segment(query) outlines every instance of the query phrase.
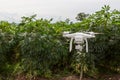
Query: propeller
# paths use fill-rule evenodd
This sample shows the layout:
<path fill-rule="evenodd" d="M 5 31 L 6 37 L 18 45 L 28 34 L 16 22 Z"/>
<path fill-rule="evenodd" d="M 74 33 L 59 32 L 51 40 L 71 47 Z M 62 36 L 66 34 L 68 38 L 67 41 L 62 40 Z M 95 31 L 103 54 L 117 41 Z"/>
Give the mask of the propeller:
<path fill-rule="evenodd" d="M 85 32 L 85 33 L 93 35 L 94 34 L 104 34 L 102 33 L 91 32 Z"/>

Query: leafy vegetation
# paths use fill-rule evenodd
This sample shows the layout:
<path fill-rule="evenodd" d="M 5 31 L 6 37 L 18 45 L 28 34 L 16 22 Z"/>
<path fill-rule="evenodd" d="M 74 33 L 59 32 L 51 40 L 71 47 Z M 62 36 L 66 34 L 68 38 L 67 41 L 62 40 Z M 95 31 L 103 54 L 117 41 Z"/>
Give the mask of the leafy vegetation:
<path fill-rule="evenodd" d="M 90 76 L 94 76 L 98 73 L 105 72 L 116 72 L 120 73 L 120 42 L 120 11 L 116 10 L 111 11 L 109 6 L 103 6 L 101 10 L 94 13 L 86 17 L 83 15 L 85 17 L 82 17 L 82 21 L 74 23 L 70 22 L 69 21 L 69 20 L 52 23 L 52 19 L 48 20 L 44 19 L 35 19 L 36 15 L 35 15 L 28 17 L 22 17 L 22 21 L 18 24 L 14 23 L 10 23 L 6 21 L 0 21 L 0 57 L 1 55 L 0 62 L 0 73 L 1 79 L 7 79 L 12 76 L 14 78 L 13 76 L 17 76 L 23 74 L 29 78 L 36 76 L 48 77 L 49 78 L 53 76 L 51 75 L 62 73 L 60 72 L 68 74 L 69 72 L 75 74 L 80 73 L 80 65 L 81 67 L 83 63 L 84 65 L 84 73 Z M 91 31 L 103 33 L 104 34 L 98 35 L 97 34 L 95 39 L 89 39 L 89 53 L 85 53 L 81 56 L 74 50 L 70 53 L 68 50 L 69 41 L 67 39 L 63 38 L 62 33 L 64 31 L 69 31 L 73 32 L 80 31 Z"/>

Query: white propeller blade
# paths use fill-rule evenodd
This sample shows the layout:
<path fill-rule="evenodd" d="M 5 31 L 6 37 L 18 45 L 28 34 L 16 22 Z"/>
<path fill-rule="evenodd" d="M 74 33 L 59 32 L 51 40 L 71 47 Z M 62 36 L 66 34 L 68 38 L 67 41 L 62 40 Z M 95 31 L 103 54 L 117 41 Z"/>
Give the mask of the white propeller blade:
<path fill-rule="evenodd" d="M 91 34 L 103 34 L 103 33 L 91 32 L 86 32 L 84 33 Z"/>

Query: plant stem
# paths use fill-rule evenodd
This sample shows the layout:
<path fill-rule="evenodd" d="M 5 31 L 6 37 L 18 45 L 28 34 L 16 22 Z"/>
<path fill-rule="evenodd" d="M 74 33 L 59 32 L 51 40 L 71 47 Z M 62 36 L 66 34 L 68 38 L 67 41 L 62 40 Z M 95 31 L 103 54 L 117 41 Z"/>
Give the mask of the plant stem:
<path fill-rule="evenodd" d="M 80 78 L 80 80 L 82 80 L 83 74 L 83 67 L 81 66 Z"/>

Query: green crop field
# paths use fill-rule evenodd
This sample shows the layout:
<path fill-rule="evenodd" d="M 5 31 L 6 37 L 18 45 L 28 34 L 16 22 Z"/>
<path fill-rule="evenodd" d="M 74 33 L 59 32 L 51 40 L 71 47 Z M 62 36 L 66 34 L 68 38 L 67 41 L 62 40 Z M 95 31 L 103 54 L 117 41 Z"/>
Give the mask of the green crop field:
<path fill-rule="evenodd" d="M 22 75 L 26 76 L 29 80 L 37 76 L 48 78 L 52 78 L 54 76 L 63 76 L 71 74 L 79 75 L 80 71 L 80 66 L 83 66 L 84 71 L 84 75 L 86 75 L 92 77 L 97 77 L 97 75 L 105 73 L 105 74 L 109 74 L 120 73 L 120 11 L 116 10 L 110 10 L 110 6 L 103 6 L 101 10 L 89 15 L 84 13 L 77 15 L 76 19 L 80 21 L 76 22 L 71 22 L 68 18 L 64 21 L 58 21 L 53 23 L 51 18 L 50 20 L 44 19 L 36 19 L 36 15 L 33 15 L 29 17 L 22 17 L 22 21 L 19 23 L 10 23 L 6 21 L 0 21 L 0 80 L 15 80 L 16 76 Z M 69 50 L 69 40 L 68 40 L 61 35 L 65 31 L 75 32 L 82 31 L 92 31 L 96 32 L 103 33 L 102 35 L 96 35 L 96 39 L 89 39 L 88 41 L 90 45 L 89 46 L 89 52 L 87 53 L 84 52 L 84 56 L 82 55 L 78 55 L 74 49 L 70 53 Z"/>

